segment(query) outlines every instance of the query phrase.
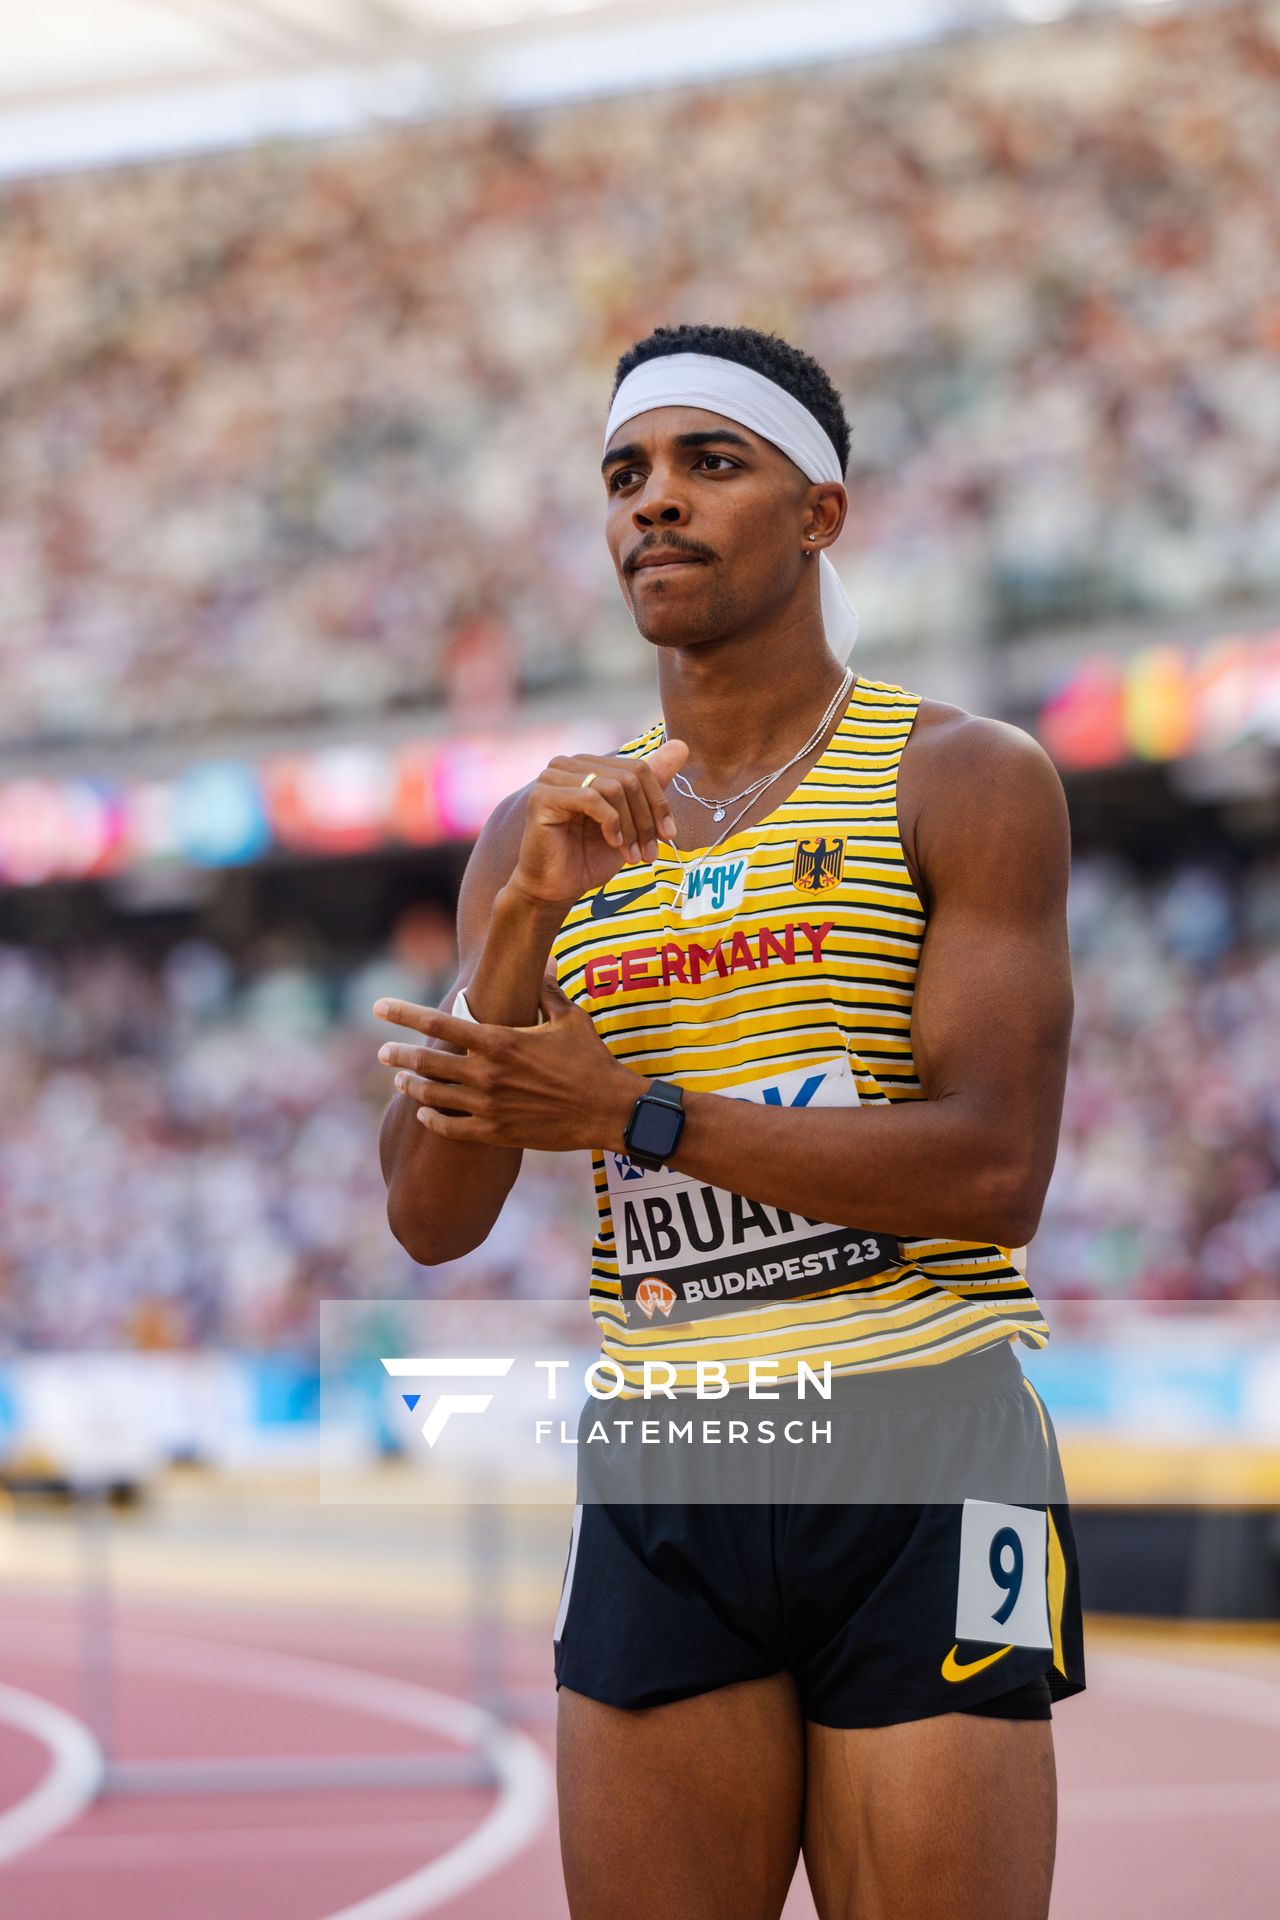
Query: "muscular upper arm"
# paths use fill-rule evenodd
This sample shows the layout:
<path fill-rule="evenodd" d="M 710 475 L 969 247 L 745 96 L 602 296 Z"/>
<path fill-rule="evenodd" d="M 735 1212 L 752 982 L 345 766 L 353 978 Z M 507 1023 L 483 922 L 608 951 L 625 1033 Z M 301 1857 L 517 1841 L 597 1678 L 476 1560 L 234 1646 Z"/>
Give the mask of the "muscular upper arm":
<path fill-rule="evenodd" d="M 497 894 L 514 872 L 523 832 L 529 787 L 525 787 L 502 801 L 488 819 L 469 857 L 460 887 L 456 917 L 459 958 L 458 985 L 470 979 L 484 945 Z"/>
<path fill-rule="evenodd" d="M 957 713 L 931 728 L 913 773 L 916 797 L 913 844 L 928 916 L 914 1002 L 911 1040 L 921 1083 L 930 1099 L 964 1098 L 971 1106 L 982 1138 L 1010 1172 L 1013 1211 L 1034 1231 L 1057 1150 L 1073 1005 L 1066 918 L 1070 831 L 1063 787 L 1049 758 L 1030 736 L 1003 723 Z"/>

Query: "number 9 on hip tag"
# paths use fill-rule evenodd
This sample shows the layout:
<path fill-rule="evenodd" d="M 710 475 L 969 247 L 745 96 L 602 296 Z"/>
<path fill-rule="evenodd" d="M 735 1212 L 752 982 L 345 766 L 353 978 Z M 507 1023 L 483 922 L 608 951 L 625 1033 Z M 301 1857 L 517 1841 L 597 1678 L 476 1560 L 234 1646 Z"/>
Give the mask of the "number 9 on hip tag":
<path fill-rule="evenodd" d="M 1046 1649 L 1052 1646 L 1047 1607 L 1047 1520 L 1042 1510 L 967 1498 L 963 1504 L 955 1633 L 957 1640 Z"/>

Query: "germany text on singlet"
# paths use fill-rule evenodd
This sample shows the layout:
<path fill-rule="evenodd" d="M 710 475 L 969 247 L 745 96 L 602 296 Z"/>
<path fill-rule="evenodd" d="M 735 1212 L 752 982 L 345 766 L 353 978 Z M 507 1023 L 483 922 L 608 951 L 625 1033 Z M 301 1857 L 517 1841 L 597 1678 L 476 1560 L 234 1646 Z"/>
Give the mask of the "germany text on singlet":
<path fill-rule="evenodd" d="M 553 946 L 558 979 L 616 1058 L 638 1071 L 699 1090 L 785 1106 L 847 1106 L 923 1099 L 910 1041 L 912 1001 L 926 918 L 903 855 L 896 809 L 897 769 L 921 697 L 887 683 L 859 680 L 828 746 L 800 784 L 757 825 L 724 840 L 704 857 L 686 852 L 687 880 L 669 853 L 650 865 L 630 866 L 572 907 Z M 692 1362 L 714 1351 L 733 1385 L 746 1382 L 748 1361 L 767 1361 L 780 1380 L 793 1375 L 800 1358 L 838 1373 L 937 1363 L 1014 1337 L 1043 1347 L 1049 1332 L 1014 1249 L 921 1234 L 903 1238 L 811 1220 L 668 1169 L 646 1172 L 620 1153 L 593 1154 L 598 1226 L 593 1251 L 591 1302 L 607 1354 L 637 1387 L 644 1359 L 676 1366 L 676 1386 L 692 1384 Z M 657 724 L 619 751 L 643 756 L 660 744 Z"/>

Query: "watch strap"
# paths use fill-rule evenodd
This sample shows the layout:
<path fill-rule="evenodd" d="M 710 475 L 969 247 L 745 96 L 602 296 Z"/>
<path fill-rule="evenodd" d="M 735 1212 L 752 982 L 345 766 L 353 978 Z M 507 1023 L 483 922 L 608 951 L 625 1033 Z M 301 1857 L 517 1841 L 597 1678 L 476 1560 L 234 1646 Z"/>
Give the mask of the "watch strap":
<path fill-rule="evenodd" d="M 665 1105 L 679 1108 L 683 1113 L 683 1088 L 676 1084 L 656 1077 L 650 1087 L 640 1098 L 660 1102 Z"/>

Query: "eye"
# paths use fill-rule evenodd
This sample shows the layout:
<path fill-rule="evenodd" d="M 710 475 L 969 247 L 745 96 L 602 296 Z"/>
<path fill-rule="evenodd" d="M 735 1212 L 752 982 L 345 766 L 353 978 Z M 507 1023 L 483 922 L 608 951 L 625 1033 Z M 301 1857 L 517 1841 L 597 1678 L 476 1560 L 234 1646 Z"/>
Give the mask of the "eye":
<path fill-rule="evenodd" d="M 709 451 L 700 456 L 700 460 L 710 460 L 722 462 L 723 468 L 734 469 L 738 463 L 721 453 Z"/>
<path fill-rule="evenodd" d="M 635 477 L 636 470 L 632 468 L 618 468 L 611 474 L 608 483 L 609 492 L 620 490 L 621 485 Z"/>

